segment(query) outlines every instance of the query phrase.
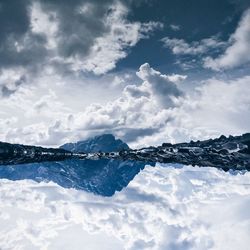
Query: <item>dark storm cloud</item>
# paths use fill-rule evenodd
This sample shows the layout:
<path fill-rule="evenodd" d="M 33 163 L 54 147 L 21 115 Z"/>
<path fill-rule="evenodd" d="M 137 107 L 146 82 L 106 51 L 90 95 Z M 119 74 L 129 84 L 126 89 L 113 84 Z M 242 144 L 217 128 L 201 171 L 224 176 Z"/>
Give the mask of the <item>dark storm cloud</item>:
<path fill-rule="evenodd" d="M 112 69 L 116 66 L 117 61 L 127 56 L 127 48 L 134 46 L 141 39 L 148 38 L 148 33 L 161 25 L 158 23 L 151 22 L 145 23 L 131 22 L 126 19 L 129 11 L 134 5 L 134 0 L 127 1 L 123 0 L 74 0 L 70 1 L 62 0 L 38 0 L 34 1 L 28 0 L 18 0 L 8 1 L 0 0 L 0 70 L 21 67 L 25 68 L 26 72 L 32 80 L 36 78 L 35 74 L 41 72 L 45 71 L 47 66 L 51 67 L 58 73 L 62 75 L 68 75 L 82 70 L 96 74 L 102 74 Z"/>
<path fill-rule="evenodd" d="M 29 16 L 27 7 L 29 2 L 30 1 L 24 0 L 14 0 L 8 1 L 4 0 L 0 0 L 0 21 L 1 25 L 0 32 L 0 43 L 3 44 L 1 43 L 7 39 L 10 35 L 18 36 L 22 35 L 29 30 Z"/>
<path fill-rule="evenodd" d="M 100 1 L 102 0 L 88 1 L 76 0 L 70 1 L 48 0 L 44 0 L 42 6 L 45 11 L 55 11 L 56 15 L 59 20 L 59 38 L 60 36 L 58 47 L 60 55 L 66 57 L 78 55 L 86 55 L 93 44 L 95 38 L 103 34 L 106 30 L 105 24 L 103 22 L 104 17 L 111 6 L 109 5 L 114 1 L 110 0 Z M 87 8 L 86 13 L 82 13 L 80 9 L 85 7 Z"/>
<path fill-rule="evenodd" d="M 1 90 L 2 94 L 3 97 L 7 97 L 14 93 L 15 91 L 10 89 L 6 86 L 3 86 Z"/>
<path fill-rule="evenodd" d="M 3 81 L 0 86 L 0 96 L 4 97 L 8 97 L 12 94 L 15 93 L 19 86 L 26 82 L 26 77 L 23 75 L 17 79 L 13 81 L 9 80 L 11 79 Z"/>
<path fill-rule="evenodd" d="M 103 19 L 107 12 L 112 1 L 110 0 L 100 1 L 101 0 L 91 1 L 78 0 L 68 1 L 46 0 L 44 1 L 40 1 L 41 7 L 44 11 L 49 13 L 51 12 L 55 13 L 59 26 L 58 35 L 58 51 L 61 56 L 65 57 L 74 56 L 78 54 L 86 55 L 95 38 L 106 32 Z M 31 31 L 31 25 L 30 14 L 32 3 L 36 3 L 33 1 L 24 0 L 8 1 L 0 0 L 0 57 L 0 66 L 21 65 L 26 65 L 32 63 L 40 63 L 45 59 L 49 52 L 45 47 L 46 41 L 46 37 L 42 34 L 33 34 Z M 84 4 L 89 4 L 89 12 L 84 15 L 80 12 L 81 8 Z M 23 50 L 18 50 L 18 44 L 21 44 Z"/>
<path fill-rule="evenodd" d="M 22 81 L 16 84 L 15 81 L 10 84 L 1 76 L 10 69 L 17 72 L 20 67 L 24 70 L 20 76 L 29 79 L 36 79 L 36 74 L 44 71 L 47 65 L 52 66 L 59 74 L 68 75 L 72 73 L 71 64 L 77 57 L 81 60 L 87 57 L 90 49 L 93 45 L 97 37 L 100 37 L 109 32 L 109 26 L 104 22 L 105 18 L 109 13 L 115 0 L 73 0 L 69 1 L 63 0 L 45 0 L 41 1 L 21 0 L 0 0 L 0 88 L 1 96 L 7 97 L 14 93 L 20 85 L 28 81 Z"/>
<path fill-rule="evenodd" d="M 46 42 L 46 38 L 41 35 L 30 34 L 27 36 L 24 34 L 17 35 L 12 33 L 1 42 L 0 57 L 0 66 L 4 67 L 15 66 L 23 66 L 31 68 L 35 68 L 35 66 L 39 66 L 36 64 L 41 64 L 48 55 L 48 51 L 45 47 Z M 17 43 L 21 43 L 22 49 L 20 52 L 17 48 Z"/>
<path fill-rule="evenodd" d="M 25 34 L 29 33 L 30 26 L 29 7 L 30 1 L 24 0 L 18 0 L 8 1 L 0 0 L 0 67 L 5 67 L 13 65 L 26 65 L 31 63 L 39 57 L 41 61 L 41 55 L 43 58 L 46 52 L 43 47 L 45 41 L 43 37 L 35 35 L 30 36 L 30 38 L 25 41 L 25 46 L 22 51 L 18 51 L 15 45 L 19 42 L 23 42 Z"/>
<path fill-rule="evenodd" d="M 78 55 L 84 56 L 88 54 L 90 48 L 93 44 L 95 39 L 109 30 L 103 21 L 106 15 L 109 13 L 112 3 L 117 2 L 114 0 L 73 0 L 69 1 L 63 0 L 45 0 L 41 1 L 15 0 L 10 1 L 0 0 L 0 65 L 25 65 L 36 62 L 37 64 L 37 58 L 41 62 L 49 53 L 45 47 L 46 41 L 44 34 L 33 34 L 31 31 L 31 12 L 32 4 L 39 2 L 41 8 L 45 13 L 49 14 L 52 22 L 55 17 L 58 24 L 58 31 L 56 35 L 57 39 L 57 51 L 59 55 L 65 58 Z M 18 51 L 17 47 L 17 43 L 21 43 L 23 47 L 22 51 Z M 126 5 L 130 4 L 134 1 L 121 1 Z M 83 14 L 84 8 L 86 12 Z M 50 15 L 52 13 L 56 15 Z"/>

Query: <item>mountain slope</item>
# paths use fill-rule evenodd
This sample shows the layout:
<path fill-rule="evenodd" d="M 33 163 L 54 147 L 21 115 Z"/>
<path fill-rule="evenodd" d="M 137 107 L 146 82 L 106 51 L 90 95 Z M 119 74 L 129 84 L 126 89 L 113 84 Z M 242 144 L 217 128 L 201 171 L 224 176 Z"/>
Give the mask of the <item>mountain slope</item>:
<path fill-rule="evenodd" d="M 73 152 L 86 152 L 84 153 L 96 152 L 100 151 L 105 152 L 119 151 L 123 149 L 129 149 L 128 145 L 121 140 L 120 139 L 116 139 L 112 134 L 105 134 L 103 135 L 88 139 L 84 141 L 80 141 L 75 143 L 68 143 L 61 146 L 60 148 Z"/>

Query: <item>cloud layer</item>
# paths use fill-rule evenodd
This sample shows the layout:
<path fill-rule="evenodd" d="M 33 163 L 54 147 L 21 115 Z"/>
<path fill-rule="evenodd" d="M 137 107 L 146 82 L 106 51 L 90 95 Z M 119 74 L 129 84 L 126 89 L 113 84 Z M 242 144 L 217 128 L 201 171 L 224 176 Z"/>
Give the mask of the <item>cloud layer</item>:
<path fill-rule="evenodd" d="M 61 88 L 61 84 L 54 90 L 42 79 L 44 87 L 37 92 L 32 88 L 22 88 L 8 98 L 1 100 L 2 113 L 0 134 L 3 141 L 51 146 L 60 145 L 64 143 L 80 140 L 97 134 L 112 133 L 127 142 L 133 147 L 138 147 L 170 141 L 174 142 L 203 139 L 219 136 L 221 134 L 240 134 L 249 131 L 250 104 L 249 95 L 249 76 L 242 77 L 229 80 L 221 80 L 213 78 L 207 80 L 190 92 L 184 91 L 184 87 L 186 79 L 186 75 L 165 75 L 151 68 L 149 64 L 143 64 L 137 73 L 138 80 L 133 84 L 127 84 L 121 85 L 122 93 L 105 104 L 92 103 L 82 110 L 79 106 L 79 100 L 81 103 L 82 95 L 74 96 L 77 106 L 72 104 L 72 96 L 67 96 L 72 90 L 68 88 L 66 94 Z M 59 99 L 59 88 L 62 93 Z M 77 85 L 73 85 L 74 93 Z M 14 115 L 9 117 L 8 112 Z M 87 94 L 83 92 L 83 96 Z"/>

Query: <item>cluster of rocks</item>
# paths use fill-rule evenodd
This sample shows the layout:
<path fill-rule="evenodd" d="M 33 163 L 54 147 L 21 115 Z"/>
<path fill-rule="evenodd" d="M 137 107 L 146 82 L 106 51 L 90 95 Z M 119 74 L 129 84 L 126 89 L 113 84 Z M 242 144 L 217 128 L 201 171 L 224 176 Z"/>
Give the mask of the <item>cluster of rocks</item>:
<path fill-rule="evenodd" d="M 131 150 L 127 152 L 120 152 L 123 159 L 137 160 L 141 160 L 153 162 L 168 163 L 178 163 L 186 165 L 190 165 L 204 167 L 213 167 L 220 168 L 226 171 L 231 169 L 236 170 L 245 170 L 250 171 L 250 133 L 239 136 L 231 136 L 227 137 L 223 136 L 215 139 L 211 139 L 203 141 L 192 141 L 188 143 L 181 143 L 177 144 L 163 143 L 162 146 L 156 147 L 143 148 L 138 150 Z"/>

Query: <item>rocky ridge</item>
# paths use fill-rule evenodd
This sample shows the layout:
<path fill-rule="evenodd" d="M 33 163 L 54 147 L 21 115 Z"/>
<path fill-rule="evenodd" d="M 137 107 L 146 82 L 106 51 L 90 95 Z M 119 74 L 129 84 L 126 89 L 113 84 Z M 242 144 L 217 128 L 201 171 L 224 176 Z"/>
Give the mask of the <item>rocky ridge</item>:
<path fill-rule="evenodd" d="M 83 144 L 85 143 L 67 144 L 58 149 L 50 149 L 38 147 L 13 144 L 4 143 L 0 143 L 0 165 L 5 165 L 52 161 L 62 161 L 68 159 L 95 160 L 106 159 L 106 160 L 115 159 L 121 161 L 131 160 L 129 161 L 147 162 L 174 163 L 204 167 L 213 167 L 220 168 L 226 171 L 231 170 L 250 170 L 250 133 L 239 136 L 222 136 L 218 138 L 201 141 L 174 144 L 168 143 L 164 143 L 160 146 L 156 147 L 149 147 L 135 150 L 131 149 L 121 141 L 116 139 L 111 135 L 106 135 L 106 137 L 112 139 L 114 147 L 108 145 L 106 150 L 96 145 L 96 140 L 100 140 L 105 142 L 105 139 L 98 137 L 90 143 Z"/>

